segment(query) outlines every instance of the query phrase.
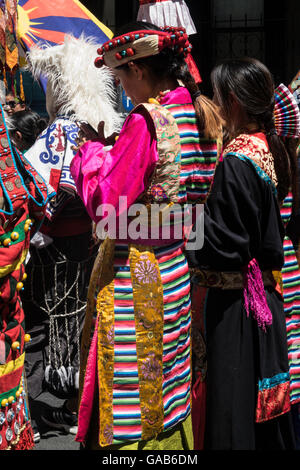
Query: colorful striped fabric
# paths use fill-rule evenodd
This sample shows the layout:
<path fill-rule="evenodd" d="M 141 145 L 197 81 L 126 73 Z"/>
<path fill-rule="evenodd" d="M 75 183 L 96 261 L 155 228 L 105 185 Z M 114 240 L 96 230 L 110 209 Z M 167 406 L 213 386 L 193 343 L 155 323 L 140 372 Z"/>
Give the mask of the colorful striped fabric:
<path fill-rule="evenodd" d="M 300 402 L 300 314 L 294 314 L 290 317 L 287 317 L 286 320 L 288 343 L 288 354 L 290 370 L 290 391 L 291 403 L 295 403 Z"/>
<path fill-rule="evenodd" d="M 283 286 L 283 291 L 285 311 L 286 315 L 292 315 L 295 313 L 300 312 L 300 273 L 297 260 L 295 255 L 295 251 L 293 245 L 291 241 L 288 237 L 285 237 L 284 242 L 284 266 L 282 270 Z"/>
<path fill-rule="evenodd" d="M 158 261 L 162 280 L 164 295 L 164 327 L 163 372 L 164 430 L 167 430 L 186 418 L 190 412 L 190 329 L 191 324 L 190 307 L 190 286 L 188 266 L 179 241 L 176 245 L 155 249 L 155 254 Z M 140 440 L 142 431 L 139 395 L 135 324 L 132 286 L 128 256 L 128 245 L 117 245 L 115 249 L 115 361 L 114 377 L 113 398 L 114 444 L 125 440 Z"/>
<path fill-rule="evenodd" d="M 190 340 L 191 318 L 190 279 L 188 264 L 184 252 L 184 244 L 183 239 L 165 246 L 153 247 L 156 259 L 158 263 L 163 290 L 164 317 L 163 336 L 163 375 L 162 379 L 163 429 L 167 431 L 187 418 L 191 410 L 191 347 Z M 134 307 L 134 299 L 130 267 L 128 243 L 116 243 L 114 258 L 114 318 L 115 324 L 114 351 L 113 400 L 113 444 L 128 441 L 140 441 L 142 436 L 141 403 L 138 370 L 136 323 Z M 195 112 L 192 104 L 166 105 L 175 119 L 179 129 L 181 146 L 181 162 L 179 200 L 182 206 L 186 203 L 204 203 L 208 195 L 213 179 L 217 158 L 217 143 L 203 139 L 199 141 Z"/>
<path fill-rule="evenodd" d="M 166 107 L 171 113 L 176 120 L 180 134 L 181 144 L 181 170 L 180 185 L 179 202 L 184 203 L 193 203 L 197 202 L 204 203 L 209 192 L 213 179 L 218 155 L 217 142 L 203 138 L 199 138 L 196 117 L 194 108 L 192 104 L 180 104 L 178 105 L 167 105 Z"/>
<path fill-rule="evenodd" d="M 186 418 L 190 412 L 190 336 L 191 316 L 190 285 L 188 265 L 182 250 L 182 241 L 166 247 L 155 248 L 155 253 L 159 264 L 164 294 L 164 328 L 163 375 L 164 430 L 167 430 Z M 114 426 L 114 442 L 141 439 L 141 418 L 139 398 L 135 327 L 132 286 L 130 276 L 127 245 L 117 245 L 115 253 L 115 364 L 113 402 Z M 192 104 L 166 105 L 175 119 L 179 129 L 181 145 L 181 163 L 179 203 L 188 203 L 205 202 L 213 180 L 217 158 L 217 143 L 203 139 L 199 140 L 195 111 Z"/>
<path fill-rule="evenodd" d="M 300 115 L 298 106 L 297 102 L 295 98 L 291 92 L 284 84 L 280 84 L 275 91 L 275 110 L 274 108 L 275 125 L 277 134 L 283 137 L 287 137 L 298 138 L 300 135 Z"/>
<path fill-rule="evenodd" d="M 296 403 L 300 401 L 300 272 L 293 245 L 289 237 L 285 236 L 283 244 L 284 250 L 284 265 L 282 269 L 282 280 L 283 288 L 284 308 L 286 319 L 289 363 L 290 371 L 290 393 L 291 403 Z M 292 195 L 290 192 L 284 201 L 281 210 L 281 215 L 284 225 L 286 226 L 291 216 L 292 210 Z"/>

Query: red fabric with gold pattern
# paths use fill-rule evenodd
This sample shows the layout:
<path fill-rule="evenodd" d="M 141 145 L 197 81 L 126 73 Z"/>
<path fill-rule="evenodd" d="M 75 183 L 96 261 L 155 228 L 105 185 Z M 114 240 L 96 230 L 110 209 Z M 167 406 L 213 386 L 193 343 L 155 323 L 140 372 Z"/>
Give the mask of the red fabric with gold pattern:
<path fill-rule="evenodd" d="M 230 153 L 238 153 L 245 156 L 250 158 L 268 175 L 277 187 L 277 178 L 274 165 L 274 159 L 269 149 L 268 143 L 265 134 L 261 132 L 253 134 L 242 134 L 237 137 L 230 142 L 226 147 L 223 152 L 223 157 Z"/>
<path fill-rule="evenodd" d="M 29 248 L 31 234 L 39 227 L 44 217 L 47 202 L 52 195 L 48 195 L 48 190 L 43 180 L 19 152 L 12 147 L 6 128 L 3 112 L 0 116 L 0 450 L 7 449 L 29 449 L 33 447 L 32 430 L 25 404 L 26 400 L 24 377 L 24 344 L 29 338 L 25 335 L 24 313 L 19 295 L 26 277 L 24 264 Z"/>
<path fill-rule="evenodd" d="M 290 410 L 291 406 L 290 399 L 290 383 L 288 380 L 287 382 L 279 384 L 269 389 L 259 390 L 258 394 L 258 398 L 256 410 L 256 422 L 260 423 L 274 418 L 286 413 Z"/>

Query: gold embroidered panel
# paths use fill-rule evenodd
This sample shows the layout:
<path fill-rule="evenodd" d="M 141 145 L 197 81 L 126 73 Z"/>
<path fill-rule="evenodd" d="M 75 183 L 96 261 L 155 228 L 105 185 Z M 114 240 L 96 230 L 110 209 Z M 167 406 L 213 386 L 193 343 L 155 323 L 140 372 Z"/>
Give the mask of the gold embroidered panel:
<path fill-rule="evenodd" d="M 163 337 L 164 317 L 163 288 L 158 263 L 152 248 L 135 245 L 130 245 L 130 252 L 129 256 L 133 290 L 133 296 L 135 316 L 137 356 L 138 360 L 139 389 L 141 410 L 142 430 L 142 439 L 147 440 L 153 438 L 163 431 L 164 412 L 162 391 L 163 371 Z"/>
<path fill-rule="evenodd" d="M 148 111 L 153 121 L 156 132 L 157 140 L 157 147 L 159 158 L 154 171 L 151 182 L 147 191 L 141 199 L 146 199 L 146 202 L 177 202 L 180 185 L 181 157 L 181 147 L 179 130 L 175 119 L 169 111 L 161 105 L 144 103 L 142 106 Z"/>

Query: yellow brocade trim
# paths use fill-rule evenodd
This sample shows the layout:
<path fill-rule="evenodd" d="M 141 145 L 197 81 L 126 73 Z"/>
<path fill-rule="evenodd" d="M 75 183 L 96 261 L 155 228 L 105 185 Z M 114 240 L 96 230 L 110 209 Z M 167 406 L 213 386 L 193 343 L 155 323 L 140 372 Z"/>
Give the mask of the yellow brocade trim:
<path fill-rule="evenodd" d="M 142 440 L 148 440 L 154 438 L 163 431 L 164 413 L 162 389 L 163 363 L 163 339 L 164 317 L 163 290 L 159 267 L 152 248 L 139 245 L 130 245 L 129 252 L 129 258 L 133 292 L 133 297 L 135 317 L 136 339 L 139 385 L 142 431 Z"/>
<path fill-rule="evenodd" d="M 113 261 L 114 255 L 115 241 L 106 238 L 100 246 L 94 265 L 89 286 L 87 308 L 85 322 L 83 330 L 81 352 L 80 381 L 80 397 L 81 397 L 91 338 L 92 323 L 95 310 L 97 307 L 98 329 L 97 357 L 98 369 L 99 409 L 99 445 L 106 446 L 111 444 L 113 440 L 113 436 L 112 429 L 113 425 L 112 402 L 114 363 L 114 276 Z M 97 302 L 96 306 L 95 296 L 98 291 Z"/>
<path fill-rule="evenodd" d="M 15 261 L 14 263 L 0 267 L 0 278 L 4 277 L 11 273 L 12 272 L 17 271 L 21 266 L 25 260 L 27 256 L 28 252 L 28 249 L 24 249 L 22 253 L 20 258 Z"/>
<path fill-rule="evenodd" d="M 0 366 L 0 377 L 2 377 L 20 368 L 24 366 L 25 353 L 24 353 L 15 360 L 9 361 L 8 363 L 1 365 Z"/>
<path fill-rule="evenodd" d="M 283 294 L 283 286 L 282 275 L 281 271 L 272 271 L 275 282 L 279 285 L 281 292 L 282 296 Z"/>
<path fill-rule="evenodd" d="M 181 153 L 181 146 L 179 130 L 176 120 L 166 108 L 153 102 L 151 104 L 145 103 L 139 105 L 147 110 L 153 122 L 157 139 L 157 149 L 159 157 L 149 185 L 146 192 L 139 199 L 145 202 L 177 202 L 180 189 Z"/>
<path fill-rule="evenodd" d="M 97 354 L 98 369 L 99 409 L 99 445 L 104 446 L 112 444 L 113 440 L 113 388 L 114 366 L 114 296 L 113 262 L 109 271 L 110 272 L 106 272 L 108 284 L 99 293 L 97 299 L 98 325 L 98 356 Z"/>

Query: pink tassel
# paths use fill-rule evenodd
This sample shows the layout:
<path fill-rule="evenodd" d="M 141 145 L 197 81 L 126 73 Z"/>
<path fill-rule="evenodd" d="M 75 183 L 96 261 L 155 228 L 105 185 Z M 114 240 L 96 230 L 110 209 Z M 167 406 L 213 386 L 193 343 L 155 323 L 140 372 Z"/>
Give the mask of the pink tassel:
<path fill-rule="evenodd" d="M 266 332 L 266 326 L 270 326 L 272 323 L 272 314 L 266 300 L 265 290 L 263 282 L 262 275 L 261 271 L 256 259 L 252 259 L 248 264 L 247 269 L 245 273 L 244 292 L 244 303 L 247 314 L 247 317 L 249 317 L 249 312 L 251 312 L 254 318 L 262 329 Z"/>

